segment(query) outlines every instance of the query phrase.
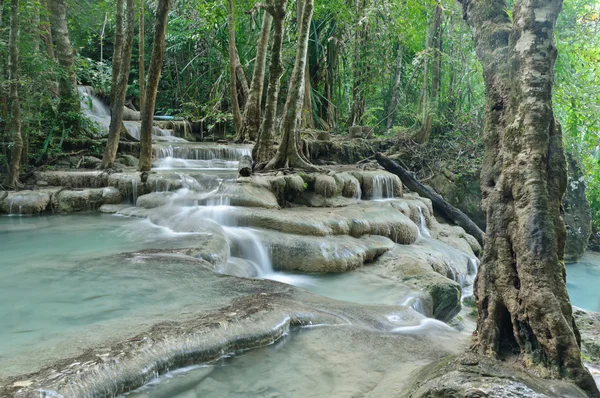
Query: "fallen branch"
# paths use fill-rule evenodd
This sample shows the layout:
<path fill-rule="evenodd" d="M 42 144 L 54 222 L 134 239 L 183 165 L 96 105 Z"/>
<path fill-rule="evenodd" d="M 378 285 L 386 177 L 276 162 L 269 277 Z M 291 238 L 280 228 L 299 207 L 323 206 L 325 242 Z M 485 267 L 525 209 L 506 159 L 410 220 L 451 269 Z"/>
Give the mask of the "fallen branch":
<path fill-rule="evenodd" d="M 418 181 L 413 174 L 390 159 L 380 153 L 376 153 L 375 157 L 380 165 L 389 172 L 398 176 L 406 187 L 424 197 L 429 198 L 432 202 L 434 209 L 464 229 L 468 233 L 476 238 L 479 243 L 483 246 L 484 238 L 484 232 L 466 215 L 461 211 L 450 204 L 446 201 L 438 194 Z"/>

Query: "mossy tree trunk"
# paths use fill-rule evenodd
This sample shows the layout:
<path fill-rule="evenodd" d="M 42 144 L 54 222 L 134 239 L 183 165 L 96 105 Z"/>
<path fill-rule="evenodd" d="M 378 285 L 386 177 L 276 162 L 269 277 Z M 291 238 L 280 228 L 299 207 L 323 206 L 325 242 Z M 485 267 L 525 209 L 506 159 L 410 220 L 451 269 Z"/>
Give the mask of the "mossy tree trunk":
<path fill-rule="evenodd" d="M 231 106 L 233 117 L 233 121 L 236 139 L 238 140 L 242 140 L 240 135 L 242 123 L 242 116 L 238 99 L 237 82 L 237 70 L 238 58 L 235 40 L 235 19 L 234 0 L 227 0 L 228 12 L 228 20 L 229 54 L 230 88 Z"/>
<path fill-rule="evenodd" d="M 111 118 L 107 145 L 102 160 L 101 167 L 105 169 L 113 167 L 117 153 L 121 130 L 123 125 L 123 113 L 131 63 L 135 24 L 135 12 L 134 0 L 127 0 L 127 21 L 126 36 L 123 40 L 123 6 L 124 0 L 119 0 L 117 4 L 117 10 L 113 62 L 111 96 Z"/>
<path fill-rule="evenodd" d="M 302 108 L 304 101 L 304 87 L 309 30 L 314 8 L 314 0 L 305 0 L 300 24 L 298 44 L 295 62 L 290 84 L 283 117 L 282 134 L 282 139 L 276 154 L 269 162 L 265 168 L 266 170 L 282 168 L 298 168 L 310 170 L 318 170 L 318 168 L 310 164 L 302 155 L 299 151 L 299 137 L 298 130 L 302 113 Z"/>
<path fill-rule="evenodd" d="M 245 106 L 240 137 L 241 141 L 255 141 L 258 137 L 261 121 L 261 103 L 264 86 L 265 73 L 269 39 L 273 18 L 269 12 L 264 12 L 261 30 L 257 45 L 256 59 L 254 67 L 252 80 L 247 100 Z"/>
<path fill-rule="evenodd" d="M 284 35 L 284 23 L 287 11 L 286 6 L 287 0 L 272 0 L 265 6 L 265 10 L 273 17 L 273 41 L 271 49 L 271 58 L 269 66 L 269 81 L 263 121 L 260 126 L 258 138 L 252 153 L 254 161 L 259 164 L 268 162 L 273 157 L 273 148 L 276 125 L 278 103 L 278 99 L 280 88 L 280 81 L 283 73 L 282 56 L 282 50 Z"/>
<path fill-rule="evenodd" d="M 18 89 L 19 81 L 18 73 L 19 69 L 19 0 L 11 0 L 10 5 L 9 59 L 8 66 L 9 77 L 9 121 L 10 141 L 8 155 L 9 153 L 9 165 L 8 172 L 4 181 L 4 186 L 11 188 L 16 188 L 20 186 L 19 177 L 21 154 L 23 143 L 21 132 L 21 113 Z"/>
<path fill-rule="evenodd" d="M 353 65 L 353 77 L 352 100 L 351 110 L 348 125 L 351 126 L 361 125 L 363 122 L 363 118 L 366 108 L 366 90 L 368 73 L 366 64 L 368 56 L 366 49 L 367 45 L 368 27 L 368 23 L 365 19 L 365 10 L 369 5 L 367 0 L 355 0 L 354 9 L 355 7 L 355 35 L 354 39 L 355 51 Z"/>
<path fill-rule="evenodd" d="M 53 37 L 56 43 L 56 49 L 55 53 L 59 64 L 63 70 L 59 78 L 59 93 L 60 99 L 59 110 L 64 127 L 75 133 L 79 132 L 79 120 L 80 108 L 79 97 L 76 84 L 76 78 L 74 62 L 74 56 L 69 34 L 66 11 L 66 0 L 49 0 L 49 4 L 50 18 L 53 30 Z"/>
<path fill-rule="evenodd" d="M 577 384 L 591 397 L 600 397 L 594 380 L 582 363 L 579 345 L 579 335 L 572 316 L 572 309 L 566 287 L 563 258 L 566 233 L 560 210 L 561 200 L 566 187 L 566 165 L 560 126 L 555 120 L 552 108 L 552 92 L 556 54 L 554 29 L 563 0 L 516 1 L 511 22 L 505 0 L 463 0 L 464 15 L 473 30 L 478 56 L 483 66 L 486 89 L 486 120 L 484 130 L 485 155 L 481 179 L 483 198 L 482 205 L 487 217 L 485 252 L 475 287 L 478 304 L 478 339 L 476 348 L 480 353 L 502 358 L 515 357 L 524 365 L 536 369 L 543 376 L 567 379 Z"/>
<path fill-rule="evenodd" d="M 170 0 L 159 0 L 155 25 L 154 30 L 154 36 L 152 54 L 147 80 L 145 95 L 145 105 L 142 112 L 142 121 L 140 133 L 140 141 L 141 145 L 139 171 L 150 171 L 152 166 L 152 138 L 153 122 L 157 92 L 162 70 L 165 47 L 167 23 L 170 4 Z"/>

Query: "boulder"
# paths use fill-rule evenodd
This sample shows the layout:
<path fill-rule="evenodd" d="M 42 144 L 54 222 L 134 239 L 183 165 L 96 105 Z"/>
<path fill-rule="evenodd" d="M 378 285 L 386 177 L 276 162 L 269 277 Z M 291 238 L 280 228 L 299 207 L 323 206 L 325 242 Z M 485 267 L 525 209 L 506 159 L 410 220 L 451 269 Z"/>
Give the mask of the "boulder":
<path fill-rule="evenodd" d="M 9 192 L 0 202 L 0 212 L 5 214 L 34 215 L 39 214 L 48 209 L 51 198 L 51 193 L 39 190 L 41 191 L 29 191 Z"/>
<path fill-rule="evenodd" d="M 396 395 L 397 398 L 544 398 L 565 397 L 574 398 L 586 398 L 586 394 L 574 385 L 563 381 L 538 378 L 514 365 L 471 353 L 448 357 L 425 366 L 413 375 L 402 393 Z"/>
<path fill-rule="evenodd" d="M 122 203 L 123 198 L 119 190 L 113 187 L 107 187 L 103 188 L 70 190 L 63 190 L 52 196 L 52 206 L 54 211 L 60 213 L 70 213 L 97 209 L 104 204 L 109 204 L 113 205 Z"/>
<path fill-rule="evenodd" d="M 301 235 L 285 234 L 261 231 L 261 240 L 270 250 L 273 267 L 277 270 L 306 272 L 307 273 L 322 273 L 345 272 L 358 268 L 373 261 L 387 251 L 392 249 L 395 245 L 391 240 L 380 236 L 366 236 L 358 239 L 347 236 L 339 236 L 329 237 L 325 240 L 321 238 Z"/>
<path fill-rule="evenodd" d="M 583 255 L 587 249 L 590 236 L 592 231 L 591 224 L 592 219 L 590 205 L 586 196 L 586 191 L 585 178 L 582 171 L 581 166 L 573 154 L 567 153 L 568 173 L 568 181 L 567 188 L 564 198 L 563 196 L 564 219 L 567 230 L 567 236 L 565 250 L 565 262 L 570 263 L 577 262 Z"/>
<path fill-rule="evenodd" d="M 137 168 L 139 165 L 139 160 L 135 156 L 128 154 L 122 154 L 117 158 L 116 163 L 118 163 L 126 167 L 132 167 Z"/>
<path fill-rule="evenodd" d="M 210 195 L 205 199 L 200 202 L 204 204 L 240 206 L 247 207 L 256 207 L 270 209 L 279 209 L 278 201 L 275 195 L 272 191 L 271 185 L 269 180 L 261 178 L 240 178 L 235 182 L 221 185 L 216 193 Z"/>
<path fill-rule="evenodd" d="M 147 191 L 142 183 L 141 173 L 137 172 L 130 172 L 126 173 L 111 173 L 107 182 L 109 186 L 116 188 L 121 192 L 125 200 L 126 200 L 130 203 L 135 204 L 138 196 L 143 194 Z"/>
<path fill-rule="evenodd" d="M 82 170 L 78 171 L 64 170 L 58 170 L 56 171 L 39 171 L 34 173 L 34 178 L 38 184 L 42 181 L 51 186 L 58 186 L 74 188 L 98 188 L 108 186 L 109 174 L 103 171 L 86 171 Z"/>
<path fill-rule="evenodd" d="M 581 336 L 581 343 L 582 357 L 585 362 L 597 367 L 600 367 L 600 313 L 596 312 L 591 312 L 575 307 L 573 309 L 573 315 Z"/>

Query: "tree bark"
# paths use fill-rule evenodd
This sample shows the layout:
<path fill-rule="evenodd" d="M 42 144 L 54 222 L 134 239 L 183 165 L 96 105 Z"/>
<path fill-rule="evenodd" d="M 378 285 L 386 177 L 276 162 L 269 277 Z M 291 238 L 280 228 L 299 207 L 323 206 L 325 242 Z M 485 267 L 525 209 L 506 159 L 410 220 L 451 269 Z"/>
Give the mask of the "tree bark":
<path fill-rule="evenodd" d="M 240 138 L 244 141 L 255 141 L 258 137 L 261 121 L 261 103 L 264 86 L 264 82 L 269 39 L 270 32 L 273 18 L 268 12 L 264 12 L 261 33 L 258 40 L 257 47 L 256 57 L 250 91 L 245 106 L 242 127 L 240 134 Z"/>
<path fill-rule="evenodd" d="M 600 393 L 592 377 L 582 363 L 579 344 L 579 334 L 574 322 L 565 280 L 565 269 L 563 260 L 566 231 L 561 215 L 561 199 L 566 187 L 566 166 L 561 130 L 552 112 L 552 92 L 555 60 L 557 52 L 554 40 L 554 29 L 563 0 L 516 1 L 511 20 L 507 12 L 506 0 L 462 0 L 463 14 L 473 31 L 478 56 L 483 66 L 486 89 L 486 121 L 484 129 L 485 156 L 481 179 L 483 198 L 482 205 L 487 218 L 487 229 L 483 261 L 475 285 L 475 292 L 478 303 L 478 340 L 475 348 L 481 353 L 503 358 L 517 355 L 522 364 L 550 377 L 567 379 L 578 385 L 591 397 L 600 397 Z"/>
<path fill-rule="evenodd" d="M 107 144 L 102 161 L 101 166 L 104 169 L 113 167 L 117 153 L 121 130 L 123 125 L 123 118 L 124 106 L 129 78 L 132 54 L 135 25 L 135 11 L 134 0 L 127 0 L 127 20 L 126 37 L 123 41 L 123 4 L 124 0 L 119 0 L 117 4 L 117 11 L 115 35 L 115 43 L 113 59 L 113 85 L 111 88 L 111 119 Z"/>
<path fill-rule="evenodd" d="M 334 128 L 336 124 L 336 113 L 333 98 L 335 87 L 335 77 L 337 72 L 339 49 L 338 40 L 339 42 L 337 31 L 327 44 L 327 63 L 325 81 L 324 94 L 325 100 L 321 108 L 322 120 L 326 123 L 325 128 L 329 130 Z"/>
<path fill-rule="evenodd" d="M 432 71 L 431 92 L 430 101 L 435 105 L 437 105 L 439 100 L 439 95 L 441 83 L 442 49 L 442 8 L 439 0 L 435 5 L 432 26 L 431 51 L 433 52 L 432 57 Z"/>
<path fill-rule="evenodd" d="M 390 130 L 393 126 L 395 114 L 398 106 L 399 100 L 400 88 L 402 73 L 403 49 L 402 45 L 398 45 L 396 64 L 394 79 L 392 88 L 391 93 L 392 94 L 387 113 L 386 130 Z"/>
<path fill-rule="evenodd" d="M 273 155 L 273 147 L 276 124 L 279 90 L 280 92 L 280 81 L 283 74 L 282 55 L 282 50 L 284 35 L 284 25 L 285 17 L 287 12 L 286 7 L 287 0 L 274 0 L 266 7 L 266 11 L 273 17 L 273 42 L 271 50 L 271 58 L 269 68 L 269 82 L 265 107 L 264 119 L 261 124 L 257 141 L 253 149 L 253 157 L 256 163 L 264 163 L 269 161 Z"/>
<path fill-rule="evenodd" d="M 138 27 L 139 35 L 138 49 L 139 57 L 138 61 L 139 67 L 139 93 L 140 108 L 139 110 L 141 114 L 145 106 L 145 83 L 146 79 L 145 72 L 145 23 L 144 19 L 145 13 L 145 0 L 139 0 L 139 29 Z"/>
<path fill-rule="evenodd" d="M 11 0 L 10 5 L 11 9 L 10 16 L 9 49 L 9 102 L 10 120 L 9 125 L 11 140 L 9 154 L 9 165 L 8 172 L 4 181 L 4 185 L 9 188 L 16 188 L 20 186 L 19 177 L 21 154 L 23 143 L 21 132 L 21 115 L 18 89 L 19 81 L 18 70 L 19 72 L 19 49 L 18 45 L 19 37 L 19 0 Z"/>
<path fill-rule="evenodd" d="M 314 8 L 314 0 L 305 0 L 299 31 L 299 37 L 294 68 L 292 74 L 291 81 L 285 107 L 286 111 L 284 115 L 282 130 L 282 140 L 275 156 L 265 167 L 266 170 L 291 167 L 312 170 L 318 170 L 318 168 L 307 162 L 301 155 L 298 148 L 298 136 L 297 132 L 302 111 L 307 50 L 308 44 L 309 30 Z"/>
<path fill-rule="evenodd" d="M 352 106 L 348 125 L 351 126 L 361 125 L 366 106 L 365 94 L 366 78 L 367 75 L 365 61 L 366 55 L 365 53 L 368 30 L 368 22 L 363 20 L 365 16 L 364 13 L 368 0 L 355 0 L 355 52 L 353 70 Z"/>
<path fill-rule="evenodd" d="M 380 153 L 376 153 L 375 158 L 381 166 L 389 172 L 398 176 L 406 187 L 412 191 L 418 193 L 419 195 L 430 199 L 435 210 L 436 210 L 462 228 L 469 234 L 475 237 L 479 243 L 483 246 L 484 242 L 484 232 L 466 215 L 461 211 L 450 204 L 446 201 L 438 194 L 418 181 L 413 174 L 390 159 L 384 156 Z"/>
<path fill-rule="evenodd" d="M 310 75 L 310 71 L 308 51 L 307 50 L 307 55 L 305 75 L 304 94 L 304 98 L 301 122 L 302 127 L 311 129 L 315 129 L 315 125 L 312 110 L 312 87 Z M 300 22 L 303 8 L 304 4 L 304 0 L 297 0 L 297 15 L 298 27 L 300 26 Z M 309 30 L 310 33 L 310 27 Z"/>
<path fill-rule="evenodd" d="M 59 111 L 61 114 L 61 119 L 65 124 L 65 128 L 70 128 L 74 133 L 79 130 L 79 120 L 80 106 L 76 83 L 76 79 L 74 63 L 74 57 L 68 29 L 66 11 L 66 0 L 49 0 L 50 19 L 54 32 L 53 36 L 56 43 L 56 57 L 60 66 L 64 72 L 59 78 L 59 94 L 60 98 Z"/>
<path fill-rule="evenodd" d="M 229 48 L 230 85 L 231 106 L 233 117 L 233 121 L 236 139 L 241 140 L 240 134 L 242 122 L 242 117 L 238 100 L 237 85 L 237 66 L 239 62 L 237 52 L 235 41 L 235 25 L 234 4 L 234 0 L 227 0 L 228 10 L 228 26 Z"/>
<path fill-rule="evenodd" d="M 150 171 L 152 166 L 152 138 L 153 122 L 157 92 L 162 70 L 165 47 L 167 23 L 170 4 L 170 0 L 159 0 L 155 25 L 154 30 L 154 37 L 151 61 L 148 73 L 147 84 L 145 93 L 146 103 L 141 116 L 142 120 L 140 135 L 140 145 L 141 143 L 139 171 Z"/>

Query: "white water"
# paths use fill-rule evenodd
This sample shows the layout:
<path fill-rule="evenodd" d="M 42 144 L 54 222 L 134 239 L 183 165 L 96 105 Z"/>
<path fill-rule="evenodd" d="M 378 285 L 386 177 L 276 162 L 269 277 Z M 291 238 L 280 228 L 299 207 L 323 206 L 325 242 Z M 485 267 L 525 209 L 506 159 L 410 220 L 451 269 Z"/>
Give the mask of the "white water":
<path fill-rule="evenodd" d="M 92 88 L 88 86 L 78 86 L 78 91 L 80 95 L 80 103 L 82 111 L 87 118 L 97 123 L 103 136 L 109 135 L 108 134 L 110 126 L 111 116 L 110 108 L 100 100 L 97 96 L 93 94 Z M 141 122 L 137 121 L 123 121 L 124 125 L 130 135 L 139 140 L 140 136 Z M 176 139 L 176 137 L 172 137 L 172 130 L 163 130 L 153 125 L 153 136 L 157 136 Z"/>
<path fill-rule="evenodd" d="M 395 176 L 386 174 L 381 174 L 373 177 L 373 189 L 372 198 L 373 200 L 392 199 L 395 197 L 394 192 L 394 182 Z"/>

